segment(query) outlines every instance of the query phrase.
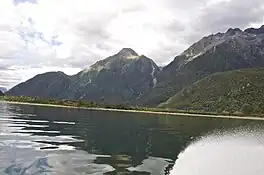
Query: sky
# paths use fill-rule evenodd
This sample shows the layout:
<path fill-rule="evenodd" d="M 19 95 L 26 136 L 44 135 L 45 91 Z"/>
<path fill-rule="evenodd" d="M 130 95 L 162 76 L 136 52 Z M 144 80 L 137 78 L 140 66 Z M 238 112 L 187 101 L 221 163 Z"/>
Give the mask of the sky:
<path fill-rule="evenodd" d="M 139 54 L 143 54 L 154 60 L 159 65 L 165 65 L 172 61 L 174 57 L 184 51 L 189 46 L 203 37 L 212 33 L 223 32 L 230 28 L 239 28 L 244 29 L 251 26 L 258 27 L 264 24 L 264 0 L 258 0 L 157 0 L 47 0 L 0 0 L 0 87 L 10 88 L 19 83 L 31 78 L 37 74 L 49 71 L 62 71 L 69 75 L 74 74 L 96 62 L 98 60 L 103 59 L 118 52 L 123 48 L 132 48 Z"/>

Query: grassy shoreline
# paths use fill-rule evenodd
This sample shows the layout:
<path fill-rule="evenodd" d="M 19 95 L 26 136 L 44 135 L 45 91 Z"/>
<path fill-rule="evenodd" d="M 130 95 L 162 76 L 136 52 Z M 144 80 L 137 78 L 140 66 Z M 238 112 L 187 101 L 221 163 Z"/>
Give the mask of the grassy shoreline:
<path fill-rule="evenodd" d="M 98 107 L 92 106 L 94 107 L 78 106 L 69 105 L 61 104 L 39 103 L 33 101 L 29 102 L 21 101 L 13 101 L 9 99 L 5 98 L 0 98 L 0 102 L 2 103 L 15 104 L 25 105 L 38 106 L 66 108 L 77 109 L 94 110 L 99 111 L 120 112 L 140 113 L 151 114 L 163 115 L 182 116 L 197 117 L 218 118 L 233 119 L 254 120 L 263 120 L 264 122 L 264 117 L 260 115 L 245 116 L 231 115 L 220 114 L 208 112 L 208 113 L 204 112 L 194 111 L 188 112 L 190 111 L 172 111 L 155 108 L 145 108 L 139 109 L 141 108 L 135 109 L 131 108 L 129 109 L 118 109 L 112 108 Z"/>

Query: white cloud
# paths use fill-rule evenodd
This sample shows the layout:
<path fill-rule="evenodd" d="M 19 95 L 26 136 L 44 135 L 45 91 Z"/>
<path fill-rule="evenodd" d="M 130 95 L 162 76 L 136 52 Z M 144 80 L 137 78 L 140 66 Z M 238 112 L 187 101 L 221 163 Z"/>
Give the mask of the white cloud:
<path fill-rule="evenodd" d="M 244 0 L 187 0 L 183 1 L 175 0 L 101 0 L 39 0 L 32 3 L 22 0 L 15 0 L 16 4 L 11 0 L 2 0 L 0 4 L 0 66 L 6 69 L 1 71 L 0 85 L 10 87 L 36 74 L 51 70 L 63 70 L 67 73 L 71 74 L 77 72 L 81 69 L 87 67 L 99 59 L 102 59 L 115 53 L 124 47 L 131 47 L 140 54 L 144 54 L 153 59 L 159 64 L 168 63 L 175 56 L 183 51 L 190 44 L 203 36 L 219 30 L 225 30 L 229 27 L 240 27 L 244 28 L 250 25 L 257 25 L 262 22 L 264 13 L 263 6 L 264 2 L 257 0 L 248 1 Z M 247 9 L 247 14 L 240 11 Z M 13 69 L 9 68 L 13 65 Z"/>

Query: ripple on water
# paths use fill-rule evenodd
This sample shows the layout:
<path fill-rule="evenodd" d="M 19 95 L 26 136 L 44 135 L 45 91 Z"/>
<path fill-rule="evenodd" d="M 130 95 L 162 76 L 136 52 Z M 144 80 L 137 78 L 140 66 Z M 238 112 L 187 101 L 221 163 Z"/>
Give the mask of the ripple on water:
<path fill-rule="evenodd" d="M 217 133 L 209 134 L 195 141 L 186 148 L 183 152 L 179 154 L 178 159 L 170 173 L 172 175 L 221 175 L 225 174 L 234 175 L 264 175 L 264 168 L 263 164 L 264 160 L 264 132 L 262 131 L 243 129 L 239 129 L 234 131 L 229 132 Z"/>
<path fill-rule="evenodd" d="M 55 151 L 53 150 L 48 152 L 34 151 L 30 149 L 26 149 L 12 148 L 17 153 L 11 157 L 9 151 L 7 147 L 6 147 L 1 150 L 1 160 L 6 160 L 0 162 L 0 171 L 10 175 L 34 175 L 41 174 L 45 175 L 58 174 L 68 175 L 79 174 L 102 174 L 116 170 L 112 166 L 104 164 L 95 164 L 94 161 L 99 157 L 108 157 L 110 156 L 97 155 L 89 154 L 83 151 L 71 151 L 67 150 Z"/>
<path fill-rule="evenodd" d="M 83 140 L 78 139 L 73 135 L 48 135 L 51 134 L 59 134 L 60 132 L 49 128 L 50 121 L 29 119 L 25 118 L 22 115 L 12 114 L 5 115 L 0 116 L 0 123 L 1 127 L 0 132 L 0 140 L 1 144 L 0 155 L 0 174 L 5 173 L 5 174 L 14 175 L 59 174 L 69 175 L 78 174 L 101 174 L 115 170 L 112 166 L 105 164 L 97 164 L 93 162 L 98 158 L 96 157 L 108 157 L 106 156 L 90 154 L 86 152 L 78 150 L 69 143 L 79 142 L 83 142 Z M 55 121 L 51 123 L 59 125 L 74 125 L 74 122 L 59 121 Z M 40 133 L 46 134 L 44 136 Z"/>

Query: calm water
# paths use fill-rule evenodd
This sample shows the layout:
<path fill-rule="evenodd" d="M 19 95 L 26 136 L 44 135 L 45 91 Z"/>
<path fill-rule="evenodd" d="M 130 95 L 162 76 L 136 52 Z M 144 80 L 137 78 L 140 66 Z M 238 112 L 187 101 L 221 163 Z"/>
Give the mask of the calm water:
<path fill-rule="evenodd" d="M 162 116 L 147 114 L 124 113 L 55 108 L 20 105 L 11 105 L 0 101 L 0 174 L 25 175 L 46 175 L 103 174 L 147 174 L 160 175 L 165 174 L 188 175 L 220 175 L 224 174 L 233 175 L 264 175 L 264 137 L 263 133 L 264 122 L 260 121 L 203 118 L 193 117 Z"/>

